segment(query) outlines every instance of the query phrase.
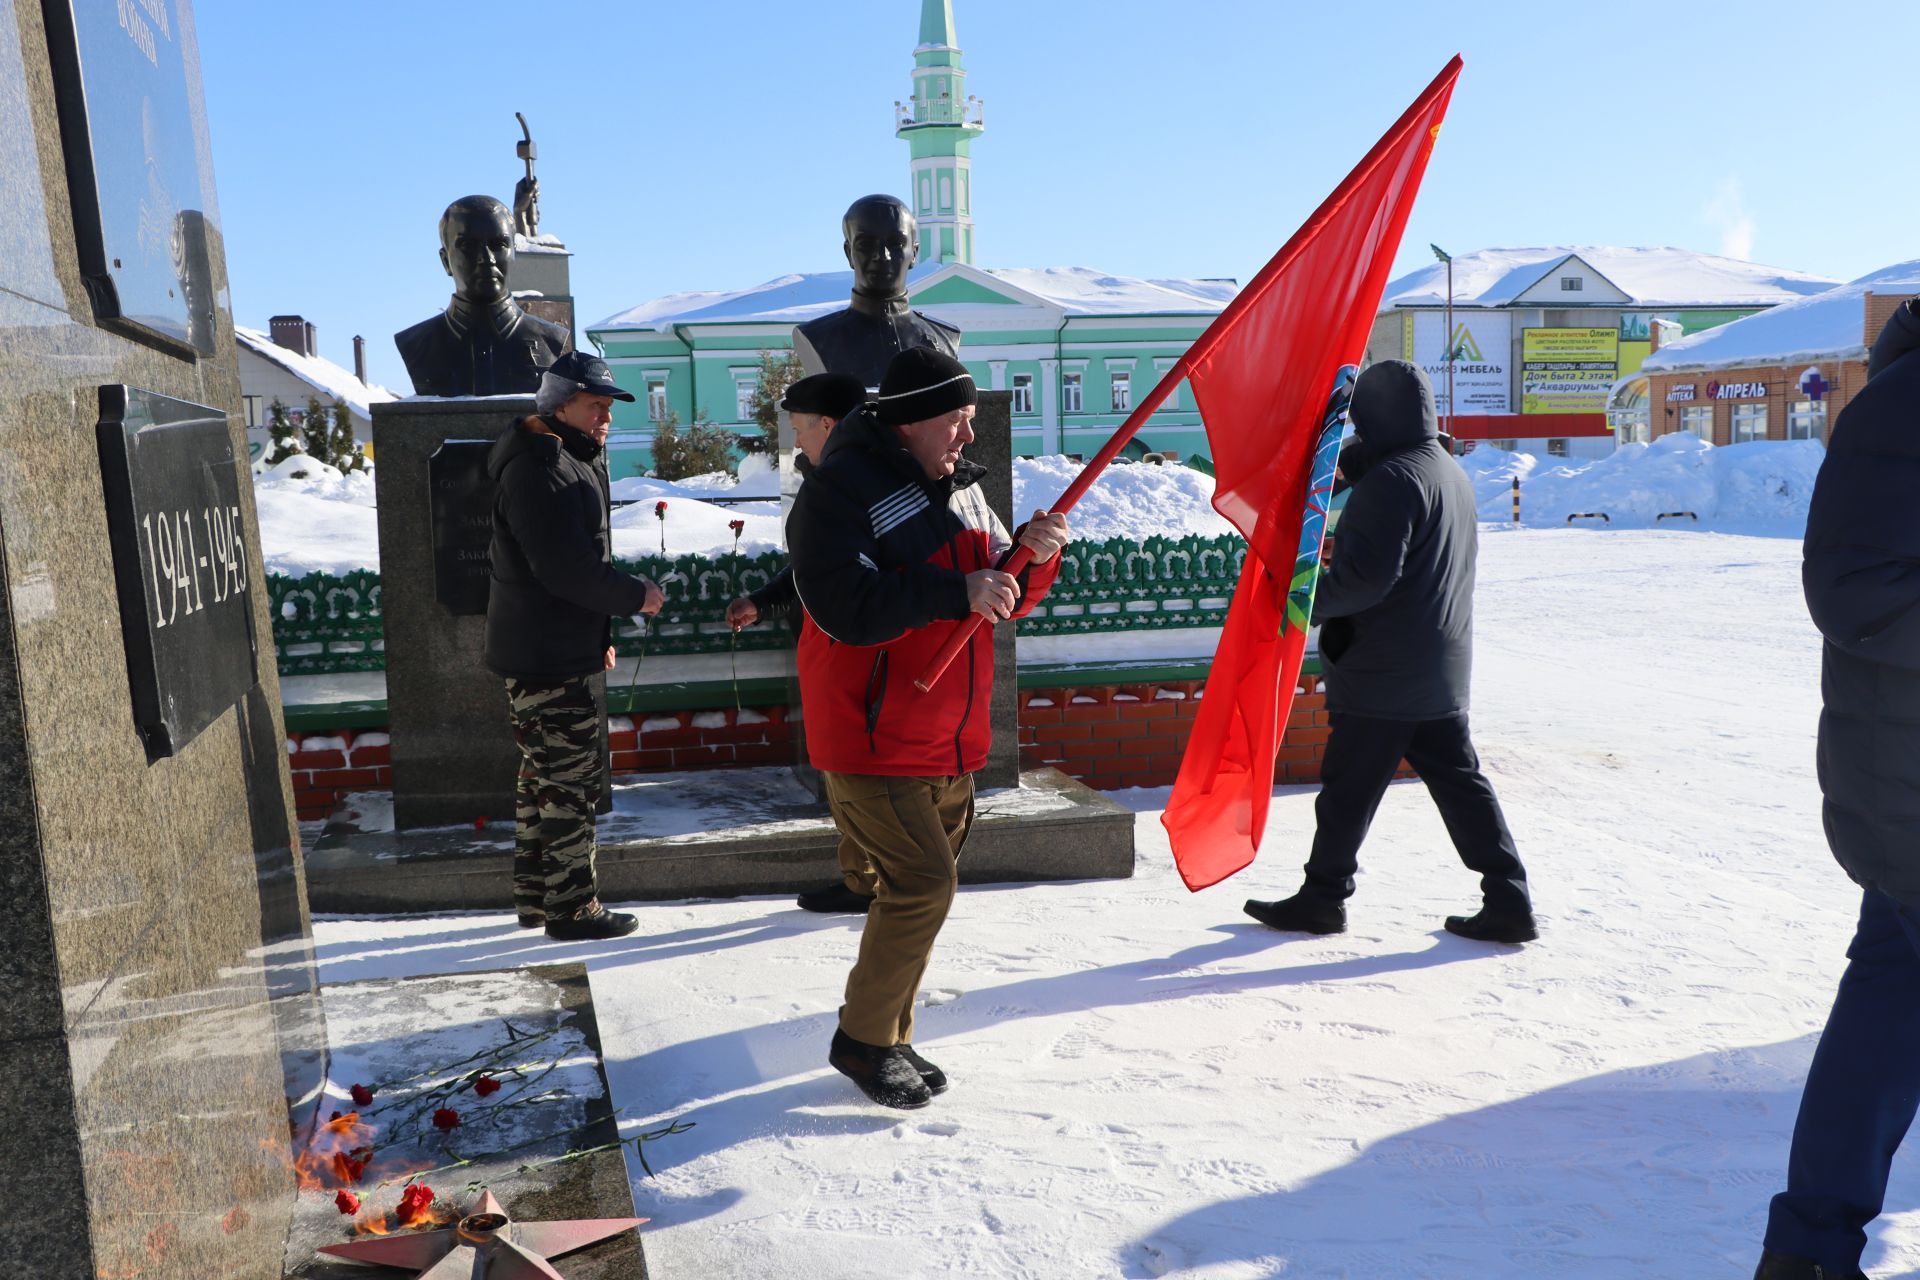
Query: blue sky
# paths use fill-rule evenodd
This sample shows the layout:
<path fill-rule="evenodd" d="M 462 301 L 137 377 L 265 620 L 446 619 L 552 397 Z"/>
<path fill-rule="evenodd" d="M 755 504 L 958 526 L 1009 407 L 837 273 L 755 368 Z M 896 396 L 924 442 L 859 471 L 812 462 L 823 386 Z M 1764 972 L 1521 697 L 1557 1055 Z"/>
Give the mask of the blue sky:
<path fill-rule="evenodd" d="M 1289 0 L 953 0 L 972 91 L 985 101 L 987 132 L 974 148 L 979 266 L 1087 266 L 1137 276 L 1251 276 L 1455 51 L 1467 62 L 1396 269 L 1428 262 L 1430 240 L 1458 254 L 1486 246 L 1560 243 L 1673 244 L 1846 279 L 1920 254 L 1920 166 L 1915 166 L 1912 55 L 1920 46 L 1920 5 L 1908 0 L 1795 3 L 1700 4 L 1294 3 Z M 665 292 L 748 286 L 784 273 L 842 268 L 837 218 L 850 199 L 873 190 L 906 194 L 907 146 L 892 135 L 891 102 L 907 96 L 920 0 L 840 0 L 831 6 L 737 0 L 594 3 L 195 0 L 236 321 L 261 328 L 272 313 L 301 313 L 318 325 L 322 354 L 349 365 L 353 333 L 367 335 L 374 380 L 410 390 L 389 335 L 443 307 L 450 285 L 436 262 L 435 221 L 450 199 L 477 191 L 509 199 L 517 175 L 515 110 L 527 113 L 541 151 L 542 228 L 567 240 L 582 325 Z"/>

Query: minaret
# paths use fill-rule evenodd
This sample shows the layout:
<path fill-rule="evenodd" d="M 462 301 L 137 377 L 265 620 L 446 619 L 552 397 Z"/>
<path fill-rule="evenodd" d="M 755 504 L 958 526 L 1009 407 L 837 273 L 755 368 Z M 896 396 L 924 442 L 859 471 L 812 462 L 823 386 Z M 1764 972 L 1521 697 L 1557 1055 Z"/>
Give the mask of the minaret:
<path fill-rule="evenodd" d="M 912 101 L 896 104 L 897 135 L 909 142 L 912 153 L 909 204 L 915 212 L 921 235 L 920 262 L 973 262 L 975 245 L 971 205 L 970 144 L 984 129 L 981 102 L 964 94 L 966 74 L 955 38 L 951 0 L 923 0 L 919 40 L 915 52 Z"/>

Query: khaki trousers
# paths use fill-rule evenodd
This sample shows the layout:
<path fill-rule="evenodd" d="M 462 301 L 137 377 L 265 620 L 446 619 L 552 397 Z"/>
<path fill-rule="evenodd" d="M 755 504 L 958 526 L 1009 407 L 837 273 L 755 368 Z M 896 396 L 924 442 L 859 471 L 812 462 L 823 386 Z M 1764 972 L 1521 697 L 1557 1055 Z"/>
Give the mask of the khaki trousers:
<path fill-rule="evenodd" d="M 872 864 L 875 900 L 867 915 L 857 960 L 850 974 L 840 1015 L 840 1028 L 854 1040 L 881 1047 L 912 1042 L 914 1002 L 936 938 L 951 908 L 957 885 L 957 860 L 973 816 L 973 776 L 901 777 L 823 773 L 832 814 L 843 836 L 843 869 L 847 840 L 856 843 Z"/>

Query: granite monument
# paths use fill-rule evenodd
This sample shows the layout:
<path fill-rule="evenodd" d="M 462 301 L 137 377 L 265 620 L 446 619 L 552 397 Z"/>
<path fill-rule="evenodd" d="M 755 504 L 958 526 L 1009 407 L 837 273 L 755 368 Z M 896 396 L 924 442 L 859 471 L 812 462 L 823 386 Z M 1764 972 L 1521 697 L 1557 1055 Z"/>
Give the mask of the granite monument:
<path fill-rule="evenodd" d="M 284 741 L 251 486 L 245 476 L 239 386 L 191 3 L 0 2 L 0 402 L 0 776 L 0 879 L 10 917 L 1 935 L 0 1188 L 10 1220 L 0 1239 L 0 1275 L 56 1280 L 139 1275 L 150 1280 L 275 1280 L 295 1195 L 288 1139 L 310 1123 L 326 1067 Z"/>

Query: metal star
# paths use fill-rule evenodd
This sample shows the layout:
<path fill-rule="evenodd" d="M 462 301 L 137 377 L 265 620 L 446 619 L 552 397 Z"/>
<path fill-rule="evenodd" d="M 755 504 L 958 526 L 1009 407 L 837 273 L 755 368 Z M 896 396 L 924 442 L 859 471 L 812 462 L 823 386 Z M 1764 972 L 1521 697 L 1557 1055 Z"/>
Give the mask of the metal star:
<path fill-rule="evenodd" d="M 415 1280 L 565 1280 L 547 1259 L 585 1247 L 643 1224 L 647 1219 L 633 1218 L 514 1223 L 490 1191 L 483 1193 L 476 1209 L 451 1228 L 319 1247 L 319 1252 L 359 1262 L 419 1270 Z"/>

